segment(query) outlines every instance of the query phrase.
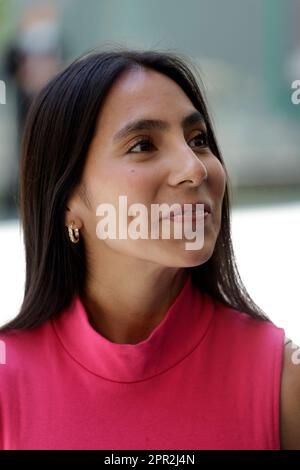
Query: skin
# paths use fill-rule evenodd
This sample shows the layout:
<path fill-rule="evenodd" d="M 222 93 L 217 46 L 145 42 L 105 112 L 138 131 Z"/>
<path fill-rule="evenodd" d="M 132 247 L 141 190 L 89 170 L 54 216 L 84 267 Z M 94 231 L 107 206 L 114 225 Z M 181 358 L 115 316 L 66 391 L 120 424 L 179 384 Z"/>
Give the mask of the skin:
<path fill-rule="evenodd" d="M 226 182 L 225 172 L 220 162 L 208 147 L 197 145 L 196 136 L 206 128 L 202 123 L 195 124 L 183 130 L 180 125 L 182 118 L 194 111 L 194 106 L 178 85 L 166 76 L 151 70 L 137 69 L 123 74 L 112 86 L 99 115 L 95 134 L 90 146 L 81 183 L 68 202 L 65 221 L 68 226 L 73 220 L 84 240 L 87 254 L 87 278 L 82 299 L 91 323 L 95 329 L 112 342 L 134 344 L 146 339 L 163 318 L 183 286 L 186 276 L 186 268 L 204 263 L 211 257 L 221 225 L 221 210 Z M 212 212 L 204 226 L 204 245 L 202 249 L 189 251 L 185 249 L 185 239 L 153 240 L 100 240 L 95 233 L 97 224 L 96 207 L 103 202 L 112 203 L 118 209 L 118 195 L 127 195 L 129 205 L 136 202 L 144 203 L 150 210 L 150 203 L 164 203 L 205 201 L 211 204 Z M 292 357 L 294 350 L 289 342 L 285 348 L 283 363 L 281 387 L 280 418 L 281 443 L 282 449 L 300 449 L 300 365 L 293 364 Z M 114 136 L 126 123 L 137 118 L 160 119 L 169 123 L 170 127 L 166 130 L 137 131 L 118 141 L 114 141 Z M 127 151 L 141 138 L 150 138 L 152 144 L 134 146 L 133 153 Z"/>
<path fill-rule="evenodd" d="M 287 343 L 285 346 L 283 361 L 283 365 L 281 385 L 280 419 L 281 443 L 281 448 L 284 450 L 300 450 L 300 365 L 299 361 L 300 355 L 300 349 L 297 351 L 293 345 L 292 341 L 287 339 Z M 297 360 L 295 362 L 295 356 Z"/>
<path fill-rule="evenodd" d="M 183 130 L 180 125 L 182 118 L 197 110 L 179 86 L 169 78 L 157 72 L 140 68 L 126 72 L 113 85 L 99 113 L 95 134 L 90 146 L 80 186 L 67 203 L 66 225 L 74 221 L 84 240 L 87 253 L 87 278 L 82 300 L 93 325 L 101 334 L 113 342 L 134 344 L 145 339 L 162 319 L 183 286 L 187 273 L 185 268 L 202 264 L 211 257 L 221 225 L 221 210 L 226 181 L 223 166 L 204 141 L 201 133 L 207 129 L 202 122 L 198 122 Z M 100 240 L 96 234 L 96 226 L 100 219 L 96 214 L 96 208 L 101 203 L 111 203 L 118 209 L 118 195 L 126 195 L 128 208 L 132 203 L 143 203 L 150 211 L 151 203 L 182 203 L 204 201 L 211 205 L 212 211 L 205 223 L 204 246 L 199 250 L 185 250 L 186 239 L 155 239 Z M 138 118 L 159 119 L 168 122 L 170 127 L 166 130 L 138 130 L 120 140 L 114 140 L 115 134 L 129 122 Z M 129 154 L 129 149 L 141 138 L 151 138 L 151 143 L 145 146 L 136 145 Z"/>

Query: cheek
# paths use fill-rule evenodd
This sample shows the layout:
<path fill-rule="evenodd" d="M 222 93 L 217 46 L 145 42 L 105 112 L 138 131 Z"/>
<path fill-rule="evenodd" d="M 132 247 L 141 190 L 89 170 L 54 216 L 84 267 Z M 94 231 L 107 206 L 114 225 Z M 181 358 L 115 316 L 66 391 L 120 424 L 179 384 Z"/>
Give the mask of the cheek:
<path fill-rule="evenodd" d="M 105 200 L 108 202 L 117 201 L 119 196 L 127 196 L 128 204 L 135 203 L 145 203 L 154 199 L 157 191 L 158 182 L 157 177 L 153 170 L 136 168 L 128 167 L 130 168 L 112 168 L 108 171 L 107 165 L 102 171 L 98 171 L 98 178 L 94 174 L 90 182 L 93 186 L 93 190 L 94 200 L 101 201 Z"/>
<path fill-rule="evenodd" d="M 130 170 L 106 164 L 102 166 L 98 166 L 94 172 L 89 174 L 88 184 L 92 191 L 95 200 L 108 200 L 106 201 L 114 200 L 119 195 L 125 195 L 136 186 L 140 184 L 138 175 L 135 176 L 135 172 L 131 172 Z"/>
<path fill-rule="evenodd" d="M 156 190 L 158 184 L 157 177 L 153 171 L 149 171 L 149 169 L 145 169 L 128 168 L 123 174 L 120 183 L 119 188 L 126 192 L 128 196 L 128 200 L 132 198 L 132 202 L 143 202 L 149 200 L 153 200 L 157 189 Z"/>

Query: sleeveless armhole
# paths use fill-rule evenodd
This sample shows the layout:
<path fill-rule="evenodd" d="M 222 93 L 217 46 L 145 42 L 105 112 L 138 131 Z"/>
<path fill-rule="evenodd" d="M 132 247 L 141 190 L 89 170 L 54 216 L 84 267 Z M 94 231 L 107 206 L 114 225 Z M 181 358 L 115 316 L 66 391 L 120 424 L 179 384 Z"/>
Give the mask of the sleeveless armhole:
<path fill-rule="evenodd" d="M 278 328 L 277 326 L 278 330 L 278 334 L 276 337 L 275 351 L 274 370 L 274 397 L 273 401 L 274 405 L 274 428 L 275 450 L 281 450 L 281 431 L 280 426 L 281 422 L 280 418 L 281 408 L 281 386 L 283 366 L 284 352 L 285 345 L 291 340 L 285 336 L 285 332 L 283 328 Z"/>

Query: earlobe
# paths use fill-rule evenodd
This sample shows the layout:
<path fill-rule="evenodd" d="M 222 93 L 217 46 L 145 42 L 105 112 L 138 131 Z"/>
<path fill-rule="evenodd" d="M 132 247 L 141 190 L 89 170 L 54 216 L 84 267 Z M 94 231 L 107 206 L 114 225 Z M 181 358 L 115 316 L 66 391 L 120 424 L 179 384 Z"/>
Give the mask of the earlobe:
<path fill-rule="evenodd" d="M 75 225 L 73 221 L 72 222 L 68 227 L 69 236 L 70 240 L 74 243 L 78 243 L 79 241 L 80 236 L 79 235 L 79 230 Z"/>
<path fill-rule="evenodd" d="M 75 228 L 81 229 L 83 224 L 82 223 L 78 216 L 74 215 L 74 214 L 70 208 L 66 207 L 65 222 L 65 226 L 68 227 L 72 224 L 73 224 Z"/>
<path fill-rule="evenodd" d="M 70 214 L 65 220 L 65 226 L 68 227 L 72 225 L 78 229 L 81 229 L 83 224 L 82 223 L 79 218 Z"/>

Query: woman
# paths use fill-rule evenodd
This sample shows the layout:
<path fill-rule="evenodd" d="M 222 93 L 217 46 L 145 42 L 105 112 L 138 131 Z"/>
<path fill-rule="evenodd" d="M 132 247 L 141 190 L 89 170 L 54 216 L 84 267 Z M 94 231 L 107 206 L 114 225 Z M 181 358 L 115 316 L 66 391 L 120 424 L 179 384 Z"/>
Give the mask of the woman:
<path fill-rule="evenodd" d="M 26 253 L 26 279 L 24 300 L 18 316 L 2 328 L 1 339 L 6 348 L 6 362 L 1 369 L 1 433 L 3 449 L 261 449 L 300 448 L 299 373 L 292 361 L 292 348 L 287 346 L 284 354 L 284 330 L 275 326 L 250 298 L 238 275 L 230 235 L 230 205 L 227 173 L 214 134 L 204 99 L 192 69 L 180 56 L 156 51 L 117 50 L 93 52 L 79 58 L 51 80 L 38 96 L 30 110 L 24 133 L 20 178 L 21 212 Z M 105 230 L 99 226 L 102 203 L 114 207 L 120 226 L 133 221 L 134 212 L 123 213 L 119 206 L 120 195 L 126 196 L 128 206 L 137 203 L 150 210 L 153 204 L 177 204 L 191 209 L 185 221 L 190 221 L 196 234 L 204 235 L 203 245 L 198 249 L 186 249 L 187 232 L 180 238 L 147 237 L 143 238 L 103 236 Z M 166 217 L 174 230 L 182 218 L 174 213 Z M 158 219 L 156 227 L 161 228 L 163 220 Z M 200 206 L 207 214 L 196 211 Z"/>

